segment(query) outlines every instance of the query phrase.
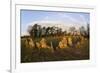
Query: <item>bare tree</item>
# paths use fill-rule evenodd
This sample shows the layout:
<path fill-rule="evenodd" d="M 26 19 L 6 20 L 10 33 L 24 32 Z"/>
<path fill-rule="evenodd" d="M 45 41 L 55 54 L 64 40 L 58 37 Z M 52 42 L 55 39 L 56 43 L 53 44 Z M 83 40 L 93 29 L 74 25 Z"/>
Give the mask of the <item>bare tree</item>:
<path fill-rule="evenodd" d="M 86 30 L 84 26 L 82 26 L 78 29 L 80 30 L 80 34 L 83 36 L 86 36 Z"/>
<path fill-rule="evenodd" d="M 33 36 L 33 27 L 32 26 L 28 26 L 28 29 L 27 30 L 31 37 Z"/>
<path fill-rule="evenodd" d="M 89 39 L 90 28 L 89 29 L 89 24 L 87 24 L 87 36 Z"/>
<path fill-rule="evenodd" d="M 70 27 L 69 30 L 71 33 L 72 35 L 76 30 L 77 29 L 73 26 L 74 27 Z"/>

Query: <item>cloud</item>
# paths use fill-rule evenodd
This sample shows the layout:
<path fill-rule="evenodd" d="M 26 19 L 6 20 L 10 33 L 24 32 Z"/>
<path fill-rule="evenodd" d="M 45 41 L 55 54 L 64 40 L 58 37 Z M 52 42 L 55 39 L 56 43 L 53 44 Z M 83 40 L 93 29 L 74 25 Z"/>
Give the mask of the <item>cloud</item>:
<path fill-rule="evenodd" d="M 21 31 L 21 36 L 29 36 L 30 35 L 27 31 L 23 31 L 22 33 Z"/>
<path fill-rule="evenodd" d="M 62 13 L 58 13 L 58 17 L 59 15 L 63 21 L 70 24 L 84 24 L 82 25 L 87 24 L 87 21 L 85 16 L 81 14 L 77 14 L 69 13 L 68 14 Z"/>
<path fill-rule="evenodd" d="M 58 15 L 58 17 L 59 15 L 62 20 L 63 21 L 69 24 L 77 24 L 78 23 L 79 24 L 77 19 L 70 14 L 59 13 Z"/>

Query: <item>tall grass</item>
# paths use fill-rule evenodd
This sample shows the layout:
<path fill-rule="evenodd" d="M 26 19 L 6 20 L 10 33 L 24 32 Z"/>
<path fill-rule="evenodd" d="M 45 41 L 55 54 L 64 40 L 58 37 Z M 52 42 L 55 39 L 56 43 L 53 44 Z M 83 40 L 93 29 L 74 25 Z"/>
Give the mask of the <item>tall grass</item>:
<path fill-rule="evenodd" d="M 67 38 L 71 37 L 70 38 L 72 39 L 72 43 L 71 47 L 70 45 L 67 45 L 69 46 L 63 49 L 58 47 L 59 43 L 62 39 L 64 36 L 57 36 L 55 37 L 44 37 L 46 39 L 46 43 L 49 47 L 50 45 L 50 48 L 37 48 L 35 43 L 38 42 L 40 42 L 42 38 L 42 37 L 40 38 L 32 38 L 35 45 L 36 46 L 31 48 L 27 47 L 29 46 L 28 44 L 26 48 L 25 41 L 26 38 L 27 40 L 27 37 L 23 38 L 21 38 L 21 61 L 22 63 L 33 62 L 38 62 L 53 61 L 62 61 L 67 60 L 65 61 L 70 60 L 84 60 L 89 59 L 89 39 L 87 38 L 82 37 L 84 38 L 81 37 L 83 36 L 65 36 Z M 51 47 L 51 43 L 52 41 L 52 46 L 54 47 Z"/>

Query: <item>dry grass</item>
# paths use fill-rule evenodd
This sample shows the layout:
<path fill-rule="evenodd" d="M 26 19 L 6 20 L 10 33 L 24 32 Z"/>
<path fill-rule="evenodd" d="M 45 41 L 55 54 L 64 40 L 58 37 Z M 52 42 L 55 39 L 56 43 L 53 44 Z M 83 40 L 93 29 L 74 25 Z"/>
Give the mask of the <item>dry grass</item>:
<path fill-rule="evenodd" d="M 25 40 L 28 38 L 21 38 L 21 62 L 23 63 L 34 62 L 38 62 L 53 61 L 62 61 L 67 60 L 65 61 L 70 60 L 84 60 L 89 59 L 89 39 L 87 38 L 85 38 L 81 36 L 61 36 L 57 37 L 58 36 L 54 37 L 45 37 L 44 40 L 45 38 L 45 42 L 41 40 L 42 38 L 37 38 L 33 39 L 33 44 L 36 46 L 32 47 L 30 47 L 27 43 L 27 48 L 25 42 Z M 61 48 L 60 46 L 59 48 L 59 43 L 61 42 L 66 42 L 65 45 L 65 47 Z M 40 43 L 40 45 L 44 43 L 45 48 L 44 46 L 44 48 L 40 46 L 41 47 L 37 47 L 36 42 L 37 42 L 39 46 Z M 67 38 L 67 42 L 65 38 L 64 40 L 63 37 Z M 68 40 L 69 37 L 69 42 Z M 51 43 L 52 41 L 52 45 Z M 40 42 L 41 41 L 43 42 Z"/>

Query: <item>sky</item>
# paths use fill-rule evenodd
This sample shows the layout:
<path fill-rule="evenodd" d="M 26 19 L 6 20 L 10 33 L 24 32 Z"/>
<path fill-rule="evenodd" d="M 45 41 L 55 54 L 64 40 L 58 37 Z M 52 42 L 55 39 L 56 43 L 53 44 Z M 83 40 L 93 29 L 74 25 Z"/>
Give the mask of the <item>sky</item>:
<path fill-rule="evenodd" d="M 89 13 L 77 12 L 66 12 L 62 11 L 64 12 L 59 11 L 55 12 L 57 11 L 46 11 L 32 10 L 22 10 L 20 11 L 21 19 L 21 34 L 25 33 L 27 31 L 28 25 L 34 22 L 39 21 L 53 21 L 58 22 L 59 21 L 63 23 L 66 23 L 66 25 L 72 24 L 85 25 L 90 24 L 90 14 Z"/>

